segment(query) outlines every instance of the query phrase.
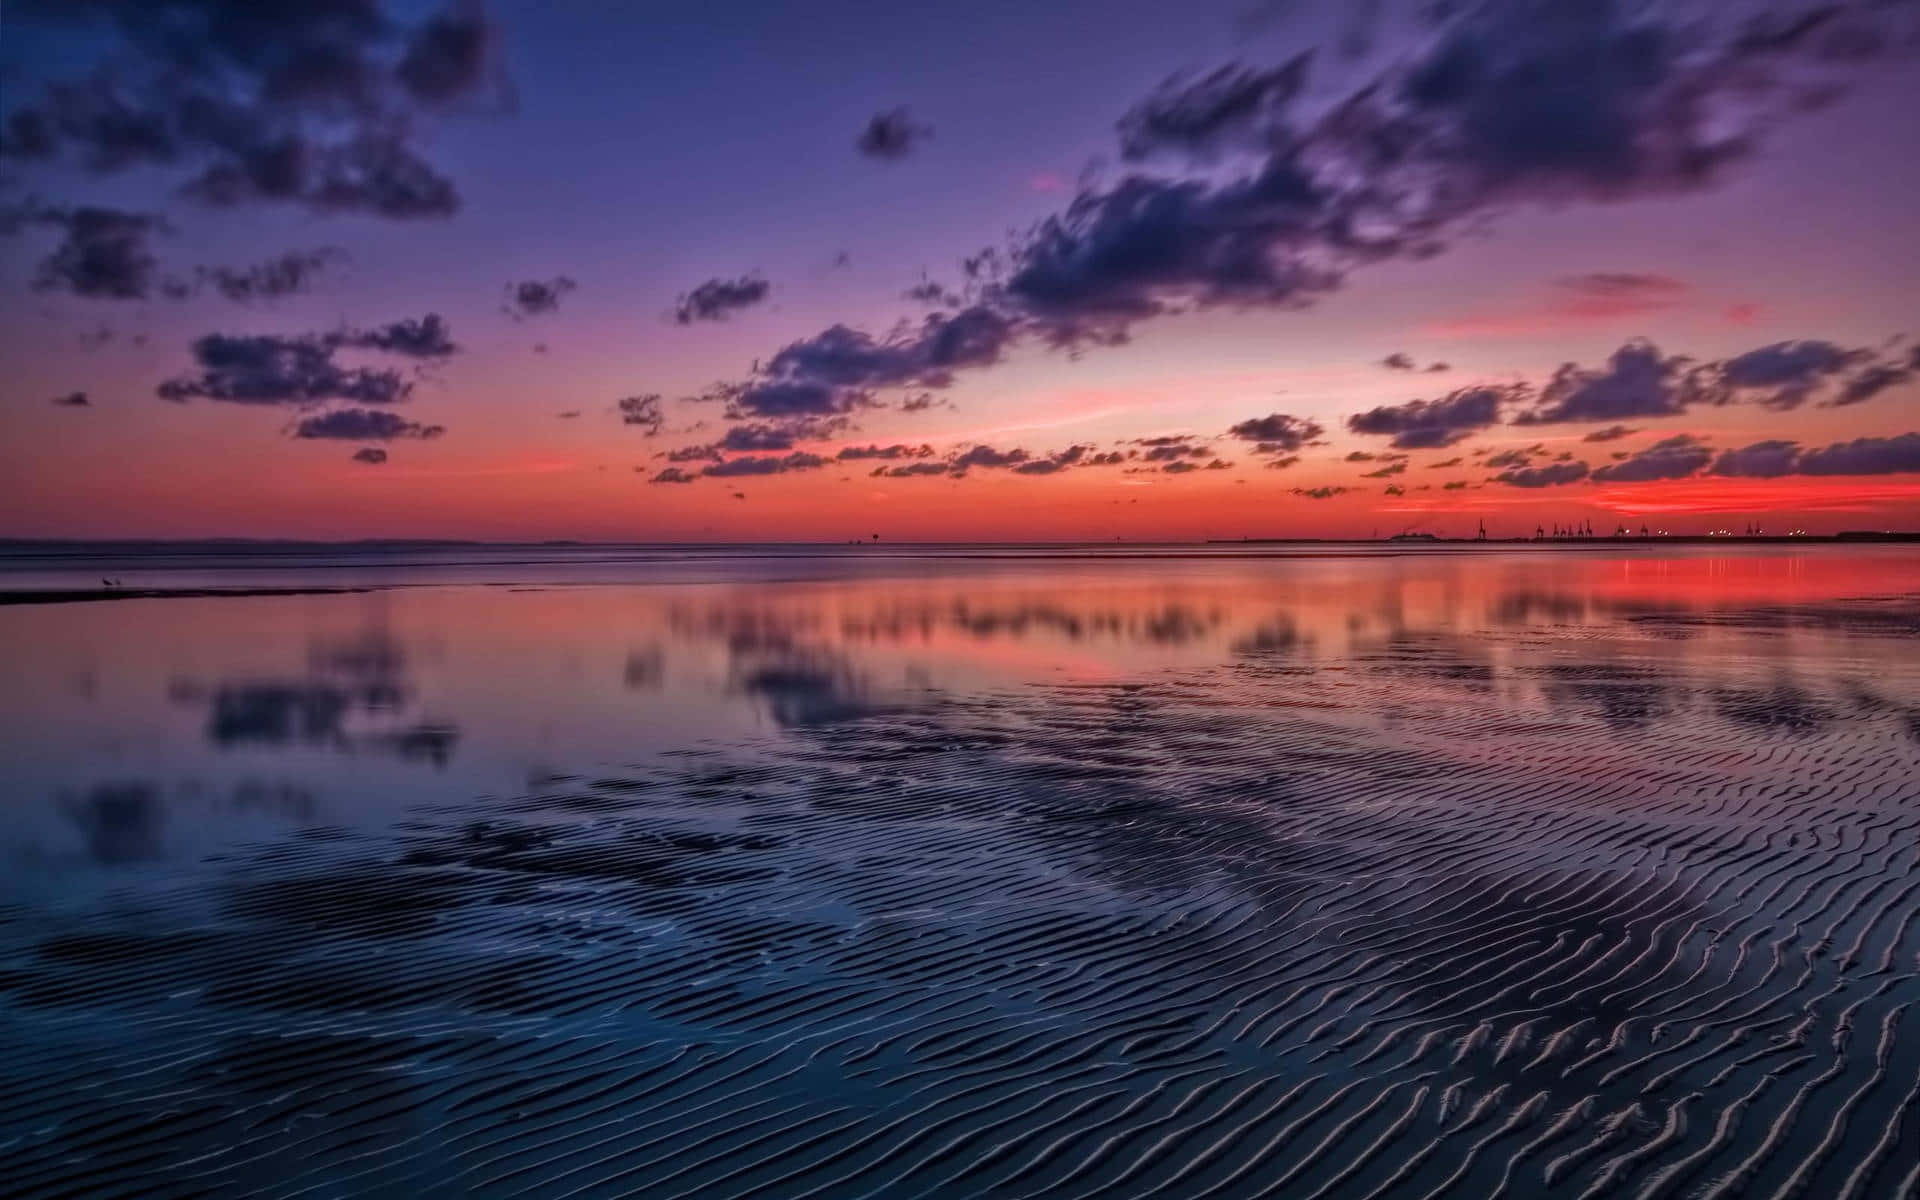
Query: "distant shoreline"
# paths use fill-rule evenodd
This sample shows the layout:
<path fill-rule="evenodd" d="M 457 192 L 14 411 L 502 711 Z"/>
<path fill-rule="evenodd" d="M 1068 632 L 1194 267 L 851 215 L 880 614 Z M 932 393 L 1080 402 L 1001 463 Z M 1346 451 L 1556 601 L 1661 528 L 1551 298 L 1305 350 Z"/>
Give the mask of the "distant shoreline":
<path fill-rule="evenodd" d="M 1772 535 L 1719 535 L 1703 534 L 1517 537 L 1448 537 L 1420 534 L 1367 538 L 1292 537 L 1209 538 L 1189 540 L 935 541 L 650 542 L 646 541 L 493 541 L 458 539 L 365 539 L 330 541 L 227 538 L 187 539 L 104 539 L 92 540 L 0 538 L 0 556 L 87 559 L 123 555 L 187 553 L 239 557 L 269 557 L 282 554 L 416 552 L 442 550 L 648 550 L 682 552 L 921 550 L 959 552 L 971 551 L 1118 548 L 1135 549 L 1243 545 L 1364 546 L 1448 545 L 1595 545 L 1738 544 L 1766 545 L 1920 543 L 1920 531 L 1846 531 L 1834 534 Z"/>
<path fill-rule="evenodd" d="M 1736 544 L 1763 545 L 1920 543 L 1920 532 L 1898 531 L 1851 531 L 1824 535 L 1713 535 L 1709 534 L 1513 537 L 1444 537 L 1420 535 L 1407 535 L 1378 539 L 1353 540 L 1358 544 L 1427 545 L 1494 545 L 1509 546 L 1532 545 L 1590 546 L 1690 544 Z M 1211 539 L 1207 544 L 1302 544 L 1325 543 L 1323 539 L 1244 538 L 1240 539 Z"/>
<path fill-rule="evenodd" d="M 360 594 L 377 590 L 371 587 L 317 587 L 243 588 L 193 587 L 187 588 L 123 588 L 23 590 L 0 591 L 0 606 L 39 604 L 56 604 L 145 599 L 282 596 Z"/>

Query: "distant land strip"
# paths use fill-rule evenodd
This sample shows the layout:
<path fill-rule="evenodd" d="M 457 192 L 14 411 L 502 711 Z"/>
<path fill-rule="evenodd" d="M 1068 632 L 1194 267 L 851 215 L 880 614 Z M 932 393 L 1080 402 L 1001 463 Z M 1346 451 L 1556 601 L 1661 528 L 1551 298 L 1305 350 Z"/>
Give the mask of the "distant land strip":
<path fill-rule="evenodd" d="M 371 587 L 199 588 L 132 588 L 103 587 L 91 589 L 0 590 L 0 605 L 48 604 L 141 599 L 356 594 L 377 590 Z"/>

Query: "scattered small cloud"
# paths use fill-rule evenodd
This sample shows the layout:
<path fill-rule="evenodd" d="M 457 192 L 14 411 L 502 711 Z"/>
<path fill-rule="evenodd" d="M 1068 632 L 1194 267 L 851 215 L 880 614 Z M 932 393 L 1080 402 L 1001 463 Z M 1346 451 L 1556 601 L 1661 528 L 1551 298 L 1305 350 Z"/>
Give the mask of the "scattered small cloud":
<path fill-rule="evenodd" d="M 1586 478 L 1589 472 L 1587 463 L 1572 461 L 1554 463 L 1539 467 L 1522 467 L 1511 469 L 1493 477 L 1494 481 L 1521 488 L 1540 488 L 1570 484 Z"/>
<path fill-rule="evenodd" d="M 516 320 L 524 320 L 556 312 L 563 298 L 579 286 L 572 278 L 563 275 L 545 279 L 533 279 L 505 284 L 502 311 Z"/>
<path fill-rule="evenodd" d="M 625 397 L 617 401 L 616 408 L 624 425 L 640 427 L 647 437 L 658 436 L 664 429 L 665 420 L 661 396 L 656 393 Z"/>
<path fill-rule="evenodd" d="M 291 432 L 293 438 L 307 440 L 387 441 L 399 439 L 433 439 L 445 434 L 444 426 L 411 421 L 390 411 L 360 408 L 346 408 L 333 410 L 303 419 L 296 423 Z"/>
<path fill-rule="evenodd" d="M 856 148 L 863 156 L 884 161 L 897 161 L 906 157 L 932 136 L 933 130 L 930 126 L 914 121 L 908 108 L 903 106 L 878 113 L 872 117 L 855 141 Z"/>
<path fill-rule="evenodd" d="M 764 302 L 770 294 L 770 284 L 765 279 L 755 276 L 743 276 L 736 279 L 711 278 L 679 297 L 674 312 L 674 320 L 681 325 L 710 321 L 723 321 L 733 314 Z"/>
<path fill-rule="evenodd" d="M 195 275 L 201 283 L 211 287 L 227 299 L 240 303 L 277 299 L 307 291 L 314 280 L 336 263 L 347 261 L 347 252 L 337 247 L 328 246 L 304 251 L 289 251 L 262 262 L 241 268 L 215 266 L 198 268 Z"/>

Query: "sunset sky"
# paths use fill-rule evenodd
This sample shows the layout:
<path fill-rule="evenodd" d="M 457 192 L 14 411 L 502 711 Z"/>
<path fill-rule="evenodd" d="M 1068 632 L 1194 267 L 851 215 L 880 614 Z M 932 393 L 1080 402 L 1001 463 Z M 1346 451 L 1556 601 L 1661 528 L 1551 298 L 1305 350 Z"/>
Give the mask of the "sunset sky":
<path fill-rule="evenodd" d="M 1495 3 L 1207 2 L 586 4 L 377 0 L 15 0 L 0 42 L 0 536 L 739 540 L 1162 539 L 1532 531 L 1536 525 L 1834 531 L 1920 524 L 1920 25 L 1913 5 Z"/>

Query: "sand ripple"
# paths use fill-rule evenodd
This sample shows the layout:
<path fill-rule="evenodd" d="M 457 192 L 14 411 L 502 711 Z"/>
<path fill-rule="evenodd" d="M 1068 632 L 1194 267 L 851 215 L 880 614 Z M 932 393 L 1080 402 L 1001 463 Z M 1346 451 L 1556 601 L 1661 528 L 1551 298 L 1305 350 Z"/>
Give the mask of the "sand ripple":
<path fill-rule="evenodd" d="M 554 780 L 535 794 L 422 813 L 392 832 L 320 829 L 239 854 L 130 912 L 0 914 L 0 1135 L 7 1192 L 30 1195 L 853 1197 L 1683 1197 L 1915 1197 L 1920 1186 L 1920 755 L 1909 711 L 1868 694 L 1666 676 L 1657 655 L 1596 657 L 1570 632 L 1552 661 L 1523 678 L 1456 645 L 1400 643 L 1327 671 L 1258 644 L 1226 670 L 1100 686 L 1038 688 L 858 720 L 619 775 Z M 1520 681 L 1557 700 L 1546 712 L 1505 702 Z"/>

